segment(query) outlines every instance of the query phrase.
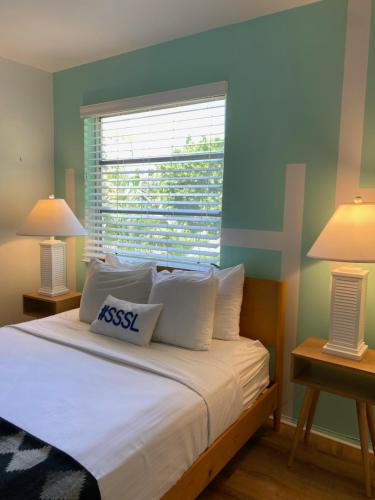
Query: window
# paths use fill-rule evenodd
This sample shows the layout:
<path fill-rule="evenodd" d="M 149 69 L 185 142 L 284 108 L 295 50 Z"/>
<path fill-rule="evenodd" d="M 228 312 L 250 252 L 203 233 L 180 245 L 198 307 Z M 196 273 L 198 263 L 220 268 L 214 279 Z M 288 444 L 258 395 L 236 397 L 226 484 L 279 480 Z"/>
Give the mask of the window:
<path fill-rule="evenodd" d="M 225 92 L 221 91 L 219 95 L 203 96 L 177 100 L 174 92 L 170 97 L 171 102 L 142 106 L 137 103 L 116 112 L 92 114 L 92 107 L 88 106 L 84 127 L 85 133 L 85 220 L 88 233 L 85 250 L 85 257 L 102 256 L 107 252 L 113 252 L 133 260 L 156 260 L 159 264 L 195 268 L 201 268 L 220 261 L 220 245 L 225 126 Z M 168 93 L 153 94 L 152 99 L 164 98 L 168 102 Z M 132 104 L 131 100 L 125 99 L 122 104 Z M 192 87 L 194 95 L 199 87 Z M 207 94 L 207 85 L 203 90 Z"/>

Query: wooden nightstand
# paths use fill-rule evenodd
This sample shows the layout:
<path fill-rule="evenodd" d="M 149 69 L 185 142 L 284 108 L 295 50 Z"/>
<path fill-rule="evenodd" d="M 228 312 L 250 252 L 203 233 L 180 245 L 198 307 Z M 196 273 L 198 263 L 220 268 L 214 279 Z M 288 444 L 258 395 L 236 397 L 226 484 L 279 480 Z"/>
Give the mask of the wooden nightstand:
<path fill-rule="evenodd" d="M 367 496 L 371 497 L 371 478 L 368 445 L 368 428 L 370 433 L 373 450 L 375 454 L 375 427 L 372 410 L 372 406 L 375 405 L 375 350 L 369 350 L 361 361 L 350 360 L 325 353 L 321 350 L 326 341 L 319 338 L 309 338 L 292 351 L 292 381 L 306 386 L 305 394 L 294 438 L 288 465 L 292 465 L 299 440 L 303 432 L 306 422 L 305 443 L 308 443 L 309 436 L 320 391 L 325 391 L 355 400 L 357 409 L 364 473 L 365 487 Z"/>
<path fill-rule="evenodd" d="M 61 295 L 50 297 L 52 296 L 43 295 L 37 292 L 34 292 L 23 294 L 23 313 L 36 318 L 40 318 L 52 315 L 76 308 L 80 307 L 81 296 L 81 292 L 71 291 Z"/>

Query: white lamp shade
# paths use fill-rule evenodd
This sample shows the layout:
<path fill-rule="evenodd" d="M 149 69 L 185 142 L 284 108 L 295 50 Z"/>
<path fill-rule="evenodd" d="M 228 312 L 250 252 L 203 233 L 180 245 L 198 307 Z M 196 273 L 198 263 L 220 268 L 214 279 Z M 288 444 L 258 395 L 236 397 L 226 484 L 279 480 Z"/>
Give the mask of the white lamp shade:
<path fill-rule="evenodd" d="M 368 262 L 375 262 L 375 203 L 365 203 L 360 202 L 356 203 L 346 204 L 339 205 L 308 253 L 307 256 L 318 259 L 337 261 L 365 263 Z"/>
<path fill-rule="evenodd" d="M 50 198 L 39 200 L 34 206 L 26 218 L 23 224 L 17 233 L 18 235 L 33 236 L 74 236 L 85 235 L 86 231 L 67 204 L 64 199 L 58 199 Z"/>

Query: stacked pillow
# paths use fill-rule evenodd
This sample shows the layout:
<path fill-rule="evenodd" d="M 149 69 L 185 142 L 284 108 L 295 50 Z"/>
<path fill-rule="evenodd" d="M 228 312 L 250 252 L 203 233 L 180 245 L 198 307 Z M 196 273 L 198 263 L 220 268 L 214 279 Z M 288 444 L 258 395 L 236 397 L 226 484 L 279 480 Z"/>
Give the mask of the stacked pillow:
<path fill-rule="evenodd" d="M 239 340 L 240 334 L 240 317 L 243 295 L 243 289 L 245 276 L 245 272 L 243 264 L 233 267 L 215 271 L 215 275 L 219 281 L 219 288 L 215 308 L 215 315 L 213 331 L 213 337 L 217 339 L 226 340 Z"/>
<path fill-rule="evenodd" d="M 92 260 L 89 266 L 82 296 L 79 317 L 81 321 L 90 323 L 96 319 L 100 307 L 109 294 L 117 298 L 136 303 L 147 303 L 153 282 L 153 271 L 151 268 L 141 269 L 125 269 L 108 265 L 98 260 Z"/>
<path fill-rule="evenodd" d="M 172 273 L 157 276 L 154 282 L 148 303 L 162 303 L 164 307 L 154 333 L 152 340 L 194 350 L 208 350 L 212 336 L 216 298 L 218 287 L 218 281 L 212 273 L 193 273 L 188 271 L 176 274 Z"/>
<path fill-rule="evenodd" d="M 180 270 L 156 272 L 156 262 L 132 263 L 114 255 L 106 255 L 106 264 L 96 260 L 90 264 L 81 302 L 80 320 L 92 323 L 90 330 L 144 346 L 151 340 L 194 350 L 208 350 L 212 338 L 224 340 L 239 340 L 239 325 L 245 273 L 243 264 L 227 269 L 211 271 L 184 271 Z"/>
<path fill-rule="evenodd" d="M 138 270 L 151 269 L 156 271 L 157 265 L 155 261 L 143 262 L 129 262 L 126 258 L 113 254 L 105 254 L 105 263 L 114 267 L 120 267 L 124 269 L 133 270 Z"/>

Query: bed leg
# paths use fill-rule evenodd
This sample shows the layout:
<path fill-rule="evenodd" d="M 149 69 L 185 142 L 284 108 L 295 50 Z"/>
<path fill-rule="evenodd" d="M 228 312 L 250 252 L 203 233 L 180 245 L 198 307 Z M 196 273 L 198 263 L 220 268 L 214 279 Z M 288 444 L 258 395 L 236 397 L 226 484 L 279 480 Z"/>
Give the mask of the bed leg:
<path fill-rule="evenodd" d="M 278 432 L 280 431 L 281 421 L 281 409 L 277 408 L 273 413 L 273 428 L 274 432 Z"/>

